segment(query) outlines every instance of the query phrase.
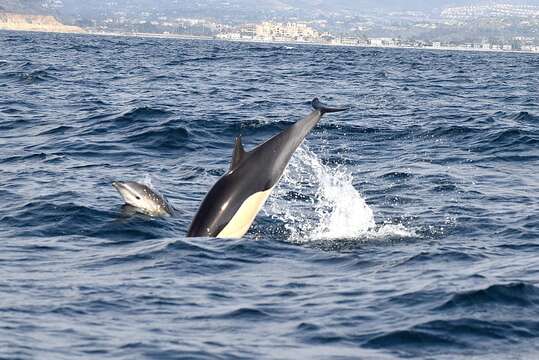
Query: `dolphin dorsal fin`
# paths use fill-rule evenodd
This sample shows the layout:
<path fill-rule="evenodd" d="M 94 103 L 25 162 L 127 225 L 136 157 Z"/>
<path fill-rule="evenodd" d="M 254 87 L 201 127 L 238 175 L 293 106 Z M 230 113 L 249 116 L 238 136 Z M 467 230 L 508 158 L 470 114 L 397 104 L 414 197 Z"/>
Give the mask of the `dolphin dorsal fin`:
<path fill-rule="evenodd" d="M 241 139 L 241 135 L 236 137 L 235 141 L 235 145 L 232 157 L 231 165 L 230 166 L 230 170 L 234 169 L 238 166 L 245 156 L 246 152 L 243 146 Z"/>

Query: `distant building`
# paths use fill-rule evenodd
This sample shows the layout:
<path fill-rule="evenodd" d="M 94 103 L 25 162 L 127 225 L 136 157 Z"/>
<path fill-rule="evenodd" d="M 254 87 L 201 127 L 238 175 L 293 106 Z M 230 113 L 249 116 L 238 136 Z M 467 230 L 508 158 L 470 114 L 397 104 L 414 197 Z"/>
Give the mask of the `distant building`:
<path fill-rule="evenodd" d="M 336 39 L 335 39 L 333 43 L 335 44 L 342 45 L 347 45 L 352 46 L 361 44 L 360 43 L 360 39 L 353 37 L 341 37 Z"/>
<path fill-rule="evenodd" d="M 381 47 L 388 46 L 394 46 L 396 45 L 396 41 L 394 39 L 390 38 L 371 38 L 370 41 L 370 45 L 373 46 Z"/>
<path fill-rule="evenodd" d="M 486 37 L 483 41 L 463 43 L 446 40 L 445 42 L 437 41 L 432 42 L 410 39 L 403 40 L 399 38 L 382 37 L 369 39 L 363 35 L 351 36 L 338 35 L 332 34 L 326 31 L 322 32 L 312 27 L 307 23 L 297 22 L 291 22 L 283 23 L 271 21 L 266 21 L 256 24 L 245 24 L 240 26 L 226 25 L 211 23 L 205 20 L 198 20 L 190 19 L 191 23 L 197 21 L 196 25 L 205 29 L 210 29 L 216 33 L 216 38 L 227 40 L 274 42 L 298 42 L 353 46 L 393 47 L 406 48 L 412 47 L 419 48 L 428 48 L 452 50 L 473 50 L 509 51 L 521 49 L 530 52 L 539 52 L 539 48 L 536 44 L 538 39 L 534 37 L 514 37 L 509 44 L 492 39 L 493 45 Z M 317 26 L 322 26 L 319 21 Z M 185 21 L 188 19 L 180 19 Z"/>
<path fill-rule="evenodd" d="M 247 24 L 243 26 L 240 31 L 240 37 L 244 39 L 254 39 L 256 36 L 256 24 Z"/>
<path fill-rule="evenodd" d="M 256 38 L 260 40 L 273 41 L 299 41 L 303 42 L 316 41 L 320 39 L 320 33 L 316 30 L 303 23 L 294 23 L 290 22 L 285 24 L 267 21 L 260 24 L 256 25 L 255 34 L 256 32 Z"/>
<path fill-rule="evenodd" d="M 522 45 L 521 49 L 522 51 L 531 52 L 539 52 L 539 46 L 533 45 Z"/>
<path fill-rule="evenodd" d="M 223 33 L 217 34 L 216 38 L 224 40 L 241 40 L 241 34 L 236 32 L 231 32 L 227 33 Z"/>

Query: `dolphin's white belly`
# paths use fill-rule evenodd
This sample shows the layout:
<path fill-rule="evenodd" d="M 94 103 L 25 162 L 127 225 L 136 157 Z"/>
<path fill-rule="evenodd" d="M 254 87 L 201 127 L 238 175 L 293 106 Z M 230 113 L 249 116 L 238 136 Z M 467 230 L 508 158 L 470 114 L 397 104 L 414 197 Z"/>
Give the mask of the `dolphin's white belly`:
<path fill-rule="evenodd" d="M 273 187 L 265 191 L 255 193 L 246 199 L 232 218 L 222 231 L 216 236 L 219 238 L 241 238 L 249 229 L 256 216 L 264 204 L 273 189 Z"/>

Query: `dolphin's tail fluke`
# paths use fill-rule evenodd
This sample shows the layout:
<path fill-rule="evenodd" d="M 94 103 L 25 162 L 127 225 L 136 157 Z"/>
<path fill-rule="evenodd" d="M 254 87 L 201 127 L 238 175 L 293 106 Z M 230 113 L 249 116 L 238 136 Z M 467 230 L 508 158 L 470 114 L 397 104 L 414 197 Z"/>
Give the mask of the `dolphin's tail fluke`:
<path fill-rule="evenodd" d="M 327 106 L 321 102 L 320 102 L 318 98 L 314 98 L 311 103 L 313 107 L 315 110 L 319 110 L 322 114 L 328 113 L 337 112 L 348 110 L 348 108 L 334 108 Z"/>

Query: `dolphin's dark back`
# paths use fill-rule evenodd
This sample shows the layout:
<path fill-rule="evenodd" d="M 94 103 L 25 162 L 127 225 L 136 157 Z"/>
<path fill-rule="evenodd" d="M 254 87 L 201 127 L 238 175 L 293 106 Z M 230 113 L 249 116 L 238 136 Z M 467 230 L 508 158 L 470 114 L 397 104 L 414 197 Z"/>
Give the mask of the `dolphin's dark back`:
<path fill-rule="evenodd" d="M 193 220 L 188 232 L 188 237 L 202 236 L 215 237 L 225 233 L 234 237 L 243 237 L 243 230 L 247 230 L 265 200 L 282 175 L 292 155 L 312 129 L 317 124 L 324 113 L 346 110 L 329 108 L 321 104 L 318 99 L 314 99 L 312 104 L 315 109 L 307 117 L 248 152 L 244 152 L 240 137 L 236 141 L 236 145 L 230 170 L 225 175 L 219 179 L 206 196 Z M 235 223 L 242 222 L 238 227 L 230 221 Z"/>

